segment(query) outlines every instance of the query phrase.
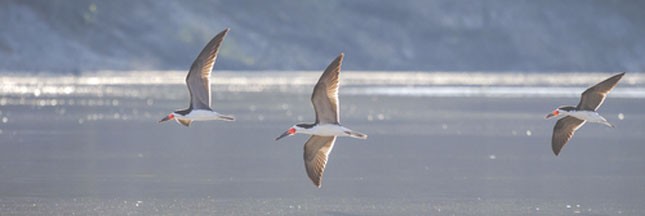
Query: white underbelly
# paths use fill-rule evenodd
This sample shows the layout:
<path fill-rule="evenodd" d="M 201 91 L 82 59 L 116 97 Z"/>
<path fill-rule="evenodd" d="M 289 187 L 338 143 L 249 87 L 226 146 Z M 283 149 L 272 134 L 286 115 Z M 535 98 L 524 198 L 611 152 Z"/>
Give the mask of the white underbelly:
<path fill-rule="evenodd" d="M 605 122 L 606 120 L 596 112 L 590 111 L 575 111 L 568 114 L 571 116 L 582 120 L 586 120 L 592 122 Z"/>
<path fill-rule="evenodd" d="M 194 110 L 185 116 L 181 116 L 179 115 L 175 116 L 176 118 L 184 120 L 201 121 L 218 120 L 220 115 L 219 113 L 213 111 L 203 110 Z"/>
<path fill-rule="evenodd" d="M 307 131 L 309 134 L 323 136 L 348 136 L 348 135 L 345 131 L 347 130 L 343 127 L 338 125 L 330 124 L 326 124 L 324 125 L 319 125 L 314 127 Z"/>

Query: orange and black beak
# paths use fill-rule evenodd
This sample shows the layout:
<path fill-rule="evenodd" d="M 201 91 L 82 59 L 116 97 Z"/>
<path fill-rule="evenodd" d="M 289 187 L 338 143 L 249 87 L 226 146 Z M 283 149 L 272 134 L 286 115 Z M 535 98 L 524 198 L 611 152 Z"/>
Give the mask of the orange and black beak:
<path fill-rule="evenodd" d="M 295 128 L 291 127 L 293 128 L 290 128 L 290 129 L 286 131 L 274 140 L 276 141 L 287 136 L 291 136 L 291 135 L 295 134 L 296 131 Z"/>
<path fill-rule="evenodd" d="M 559 111 L 557 109 L 555 110 L 551 113 L 547 114 L 545 117 L 545 119 L 547 119 L 558 116 L 559 115 Z"/>
<path fill-rule="evenodd" d="M 174 119 L 174 115 L 172 113 L 170 114 L 159 121 L 159 123 Z"/>

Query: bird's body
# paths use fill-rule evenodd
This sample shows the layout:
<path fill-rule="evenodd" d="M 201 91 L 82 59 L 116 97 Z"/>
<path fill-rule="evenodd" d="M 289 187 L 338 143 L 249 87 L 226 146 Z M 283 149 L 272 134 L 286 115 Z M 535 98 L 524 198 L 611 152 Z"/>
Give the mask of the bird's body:
<path fill-rule="evenodd" d="M 334 136 L 351 137 L 364 139 L 367 136 L 355 132 L 343 126 L 336 124 L 315 124 L 308 128 L 300 127 L 303 129 L 299 129 L 298 132 L 304 134 L 324 136 Z"/>
<path fill-rule="evenodd" d="M 610 127 L 615 127 L 610 123 L 603 117 L 597 112 L 593 111 L 583 110 L 574 110 L 564 114 L 572 117 L 592 123 L 597 123 L 609 126 Z"/>
<path fill-rule="evenodd" d="M 220 114 L 211 108 L 211 99 L 210 76 L 221 45 L 229 29 L 225 29 L 214 37 L 204 48 L 197 57 L 193 63 L 189 72 L 186 77 L 186 82 L 190 95 L 190 103 L 188 108 L 182 110 L 178 110 L 169 114 L 160 121 L 161 122 L 173 119 L 185 126 L 189 126 L 194 121 L 206 121 L 215 120 L 234 121 L 235 117 Z"/>
<path fill-rule="evenodd" d="M 337 137 L 350 137 L 362 139 L 366 139 L 367 135 L 352 130 L 340 125 L 338 91 L 340 69 L 344 55 L 341 53 L 327 68 L 321 76 L 313 91 L 311 99 L 316 115 L 316 121 L 310 124 L 305 123 L 294 125 L 276 139 L 276 140 L 299 133 L 307 134 L 311 135 L 305 144 L 303 157 L 305 162 L 305 166 L 308 176 L 317 187 L 321 187 L 322 178 L 328 158 Z"/>
<path fill-rule="evenodd" d="M 552 142 L 552 149 L 555 155 L 558 155 L 563 147 L 572 137 L 575 132 L 587 122 L 603 124 L 609 127 L 615 127 L 596 111 L 602 104 L 606 98 L 607 94 L 615 87 L 625 73 L 619 73 L 595 85 L 590 87 L 582 93 L 580 101 L 577 106 L 560 106 L 546 116 L 547 119 L 552 117 L 563 116 L 563 117 L 559 119 L 553 129 Z"/>
<path fill-rule="evenodd" d="M 175 119 L 187 120 L 196 121 L 200 121 L 221 120 L 230 121 L 234 120 L 229 116 L 223 115 L 215 111 L 203 109 L 193 109 L 192 111 L 188 113 L 184 116 L 180 115 L 175 115 Z"/>

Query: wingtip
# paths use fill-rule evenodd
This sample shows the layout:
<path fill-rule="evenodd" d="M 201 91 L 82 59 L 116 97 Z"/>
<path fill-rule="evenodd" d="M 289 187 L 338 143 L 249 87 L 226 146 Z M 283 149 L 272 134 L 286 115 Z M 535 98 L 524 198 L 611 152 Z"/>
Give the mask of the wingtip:
<path fill-rule="evenodd" d="M 626 73 L 627 72 L 623 72 L 619 73 L 613 76 L 617 76 L 621 77 L 625 75 Z"/>
<path fill-rule="evenodd" d="M 225 28 L 224 30 L 217 34 L 220 35 L 226 35 L 230 30 L 230 28 Z"/>
<path fill-rule="evenodd" d="M 318 188 L 321 188 L 322 184 L 322 173 L 318 178 L 310 176 L 309 177 L 309 178 L 314 185 L 315 186 Z"/>
<path fill-rule="evenodd" d="M 315 187 L 320 188 L 321 186 L 322 181 L 322 177 L 318 178 L 313 177 L 309 175 L 310 176 L 308 176 L 311 181 Z"/>
<path fill-rule="evenodd" d="M 557 156 L 558 156 L 561 150 L 562 149 L 559 149 L 553 142 L 552 145 L 552 151 L 556 157 Z"/>
<path fill-rule="evenodd" d="M 344 58 L 344 54 L 342 51 L 337 57 L 336 59 L 342 63 L 342 61 Z"/>

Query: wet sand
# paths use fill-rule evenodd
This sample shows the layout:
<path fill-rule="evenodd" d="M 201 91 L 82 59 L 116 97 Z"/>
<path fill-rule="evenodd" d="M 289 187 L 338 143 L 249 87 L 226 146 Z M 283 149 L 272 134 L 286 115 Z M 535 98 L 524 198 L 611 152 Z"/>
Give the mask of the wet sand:
<path fill-rule="evenodd" d="M 316 188 L 306 176 L 301 152 L 307 135 L 298 135 L 275 142 L 274 138 L 295 123 L 314 120 L 308 92 L 246 92 L 216 93 L 214 106 L 217 111 L 237 116 L 237 122 L 196 122 L 189 129 L 172 122 L 157 124 L 158 120 L 169 112 L 186 105 L 184 85 L 158 86 L 149 87 L 161 93 L 174 92 L 181 96 L 164 99 L 163 95 L 122 97 L 59 96 L 55 105 L 41 95 L 44 104 L 8 104 L 0 107 L 1 115 L 7 121 L 0 124 L 0 212 L 5 215 L 363 215 L 638 215 L 645 211 L 645 132 L 645 100 L 636 98 L 609 98 L 600 111 L 616 128 L 587 123 L 557 157 L 551 152 L 550 137 L 555 120 L 543 120 L 544 115 L 560 104 L 577 104 L 576 98 L 414 97 L 409 96 L 343 95 L 341 86 L 341 122 L 347 127 L 369 134 L 368 140 L 338 138 L 329 161 L 321 189 Z M 9 100 L 31 99 L 35 97 L 4 95 Z"/>

